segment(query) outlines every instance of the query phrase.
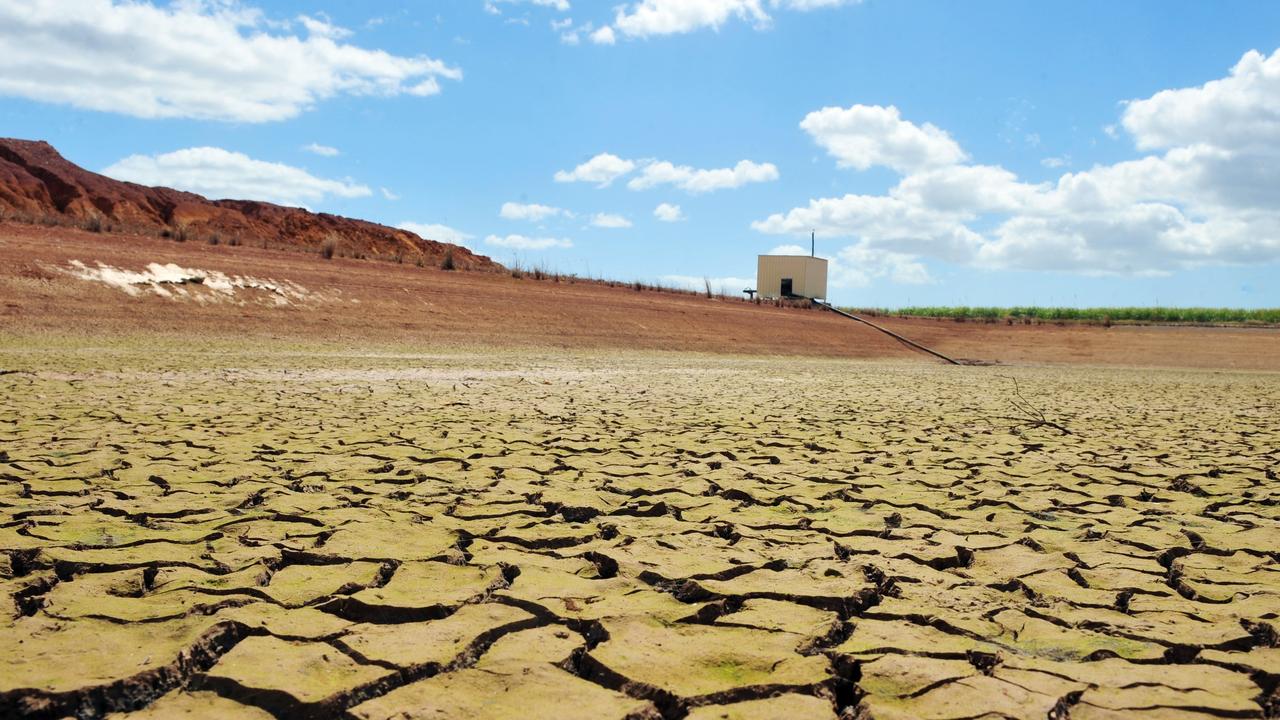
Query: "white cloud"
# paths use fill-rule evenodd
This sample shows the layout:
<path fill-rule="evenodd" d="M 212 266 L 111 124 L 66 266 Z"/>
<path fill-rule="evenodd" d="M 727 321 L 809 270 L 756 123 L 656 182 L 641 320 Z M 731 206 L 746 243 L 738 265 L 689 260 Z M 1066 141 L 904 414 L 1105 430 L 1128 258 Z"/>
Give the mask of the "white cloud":
<path fill-rule="evenodd" d="M 931 284 L 933 280 L 925 265 L 912 255 L 872 247 L 864 243 L 843 247 L 836 255 L 830 275 L 832 287 L 866 287 L 876 279 L 884 278 L 898 284 Z"/>
<path fill-rule="evenodd" d="M 1231 70 L 1227 77 L 1196 87 L 1162 91 L 1150 98 L 1128 102 L 1122 117 L 1123 126 L 1134 138 L 1139 148 L 1148 150 L 1206 144 L 1229 150 L 1268 150 L 1280 132 L 1280 50 L 1267 57 L 1256 51 L 1248 51 Z"/>
<path fill-rule="evenodd" d="M 759 27 L 766 26 L 771 19 L 762 6 L 761 0 L 643 0 L 633 5 L 619 7 L 614 22 L 619 31 L 630 37 L 642 37 L 682 33 L 709 27 L 716 30 L 730 19 L 737 19 L 753 23 Z"/>
<path fill-rule="evenodd" d="M 767 28 L 773 21 L 766 8 L 806 11 L 821 8 L 829 8 L 859 2 L 857 0 L 761 0 L 642 0 L 629 5 L 618 6 L 613 26 L 629 37 L 643 38 L 658 35 L 680 34 L 707 28 L 717 30 L 731 20 L 747 22 L 759 29 Z"/>
<path fill-rule="evenodd" d="M 552 8 L 561 12 L 569 11 L 571 7 L 569 0 L 486 0 L 486 10 L 496 13 L 500 13 L 500 9 L 496 6 L 499 4 L 528 4 L 536 6 Z"/>
<path fill-rule="evenodd" d="M 900 284 L 926 284 L 934 282 L 926 267 L 912 255 L 870 247 L 864 243 L 843 247 L 833 256 L 827 257 L 829 284 L 835 288 L 869 286 L 874 280 L 884 278 Z M 772 249 L 766 254 L 775 255 L 795 255 L 806 256 L 810 254 L 810 248 L 797 245 L 782 245 Z"/>
<path fill-rule="evenodd" d="M 571 171 L 557 171 L 553 178 L 558 182 L 595 182 L 599 188 L 607 187 L 618 178 L 629 174 L 639 168 L 641 173 L 627 184 L 630 190 L 643 190 L 665 184 L 669 184 L 691 193 L 703 193 L 723 189 L 736 188 L 749 183 L 773 181 L 779 178 L 778 168 L 771 163 L 758 163 L 748 160 L 739 161 L 733 168 L 701 169 L 660 160 L 648 159 L 636 161 L 622 158 L 609 153 L 600 153 Z"/>
<path fill-rule="evenodd" d="M 848 4 L 857 4 L 862 0 L 786 0 L 780 3 L 776 0 L 772 4 L 776 7 L 780 5 L 788 8 L 802 11 L 806 11 L 816 9 L 837 7 Z"/>
<path fill-rule="evenodd" d="M 540 250 L 554 248 L 570 248 L 574 245 L 570 239 L 544 238 L 533 238 L 516 234 L 512 234 L 504 236 L 490 235 L 485 239 L 485 244 L 512 249 L 529 250 Z"/>
<path fill-rule="evenodd" d="M 659 220 L 663 222 L 678 222 L 685 219 L 682 209 L 679 205 L 667 203 L 661 203 L 654 209 L 654 216 Z"/>
<path fill-rule="evenodd" d="M 1068 166 L 1071 164 L 1071 159 L 1069 155 L 1065 155 L 1063 156 L 1047 157 L 1042 159 L 1040 163 L 1043 167 L 1051 169 L 1056 169 Z"/>
<path fill-rule="evenodd" d="M 401 196 L 388 188 L 384 187 L 380 187 L 380 192 L 384 198 L 391 201 L 396 201 L 402 198 Z"/>
<path fill-rule="evenodd" d="M 401 223 L 396 227 L 412 232 L 425 239 L 465 246 L 474 236 L 448 226 L 440 224 L 419 223 L 407 221 Z"/>
<path fill-rule="evenodd" d="M 591 225 L 595 227 L 614 229 L 627 228 L 632 227 L 632 222 L 622 215 L 606 213 L 596 213 L 591 220 Z"/>
<path fill-rule="evenodd" d="M 741 160 L 732 168 L 708 169 L 698 169 L 687 166 L 678 166 L 666 161 L 654 161 L 644 165 L 639 176 L 629 182 L 627 187 L 633 190 L 642 190 L 665 184 L 670 184 L 691 193 L 703 193 L 723 189 L 736 188 L 749 183 L 775 181 L 779 176 L 776 166 L 771 163 L 758 163 L 748 160 Z"/>
<path fill-rule="evenodd" d="M 336 148 L 316 143 L 313 142 L 303 147 L 303 150 L 320 156 L 329 157 L 334 157 L 340 155 L 340 151 Z"/>
<path fill-rule="evenodd" d="M 944 131 L 929 123 L 918 125 L 901 119 L 897 107 L 854 105 L 848 108 L 828 107 L 808 114 L 799 125 L 835 158 L 840 166 L 864 170 L 873 166 L 885 166 L 903 172 L 955 164 L 966 159 L 966 155 L 957 143 Z"/>
<path fill-rule="evenodd" d="M 560 216 L 573 216 L 569 212 L 561 208 L 533 203 L 529 204 L 510 202 L 506 202 L 500 207 L 500 217 L 511 220 L 521 220 L 537 222 L 549 217 Z"/>
<path fill-rule="evenodd" d="M 297 18 L 311 36 L 327 38 L 336 40 L 348 37 L 353 33 L 349 30 L 331 23 L 327 16 L 322 13 L 315 17 L 301 15 Z"/>
<path fill-rule="evenodd" d="M 1052 183 L 1026 183 L 1004 167 L 964 164 L 965 156 L 940 129 L 947 152 L 887 152 L 884 143 L 857 157 L 875 156 L 881 160 L 855 163 L 851 154 L 832 152 L 852 168 L 882 163 L 898 169 L 902 178 L 884 194 L 822 198 L 753 223 L 756 231 L 801 237 L 814 228 L 825 237 L 852 238 L 856 244 L 840 252 L 864 262 L 870 253 L 887 252 L 904 256 L 879 258 L 895 268 L 885 276 L 904 280 L 920 274 L 910 264 L 923 257 L 980 267 L 1067 271 L 1083 273 L 1156 274 L 1211 264 L 1280 262 L 1280 60 L 1279 51 L 1269 56 L 1248 52 L 1226 78 L 1198 87 L 1170 90 L 1125 104 L 1121 123 L 1139 148 L 1159 151 L 1135 159 L 1064 174 Z"/>
<path fill-rule="evenodd" d="M 372 192 L 369 187 L 346 180 L 335 180 L 319 178 L 302 169 L 282 164 L 253 159 L 243 154 L 214 147 L 195 147 L 158 155 L 131 155 L 104 169 L 103 174 L 117 179 L 141 184 L 171 187 L 201 194 L 214 199 L 243 199 L 267 201 L 287 205 L 302 205 L 323 200 L 328 197 L 353 198 L 370 196 Z"/>
<path fill-rule="evenodd" d="M 570 171 L 557 171 L 554 176 L 555 181 L 564 183 L 569 182 L 587 182 L 596 183 L 598 187 L 606 187 L 619 177 L 630 173 L 636 168 L 636 163 L 630 160 L 626 160 L 610 153 L 600 153 Z"/>
<path fill-rule="evenodd" d="M 261 11 L 227 0 L 188 0 L 161 7 L 145 1 L 101 0 L 0 0 L 0 94 L 146 118 L 185 118 L 245 122 L 277 121 L 293 117 L 325 100 L 340 95 L 375 96 L 439 94 L 441 79 L 461 80 L 462 71 L 427 56 L 404 57 L 339 42 L 342 32 L 321 19 L 303 18 L 304 36 L 278 30 L 281 24 L 268 22 Z"/>
<path fill-rule="evenodd" d="M 609 26 L 603 26 L 593 32 L 589 35 L 590 39 L 594 44 L 601 45 L 614 45 L 616 42 L 616 37 L 613 28 Z"/>
<path fill-rule="evenodd" d="M 744 289 L 753 287 L 755 281 L 751 279 L 732 277 L 704 277 L 673 274 L 660 276 L 662 282 L 679 288 L 703 292 L 709 282 L 713 294 L 721 294 L 734 296 L 741 295 Z"/>

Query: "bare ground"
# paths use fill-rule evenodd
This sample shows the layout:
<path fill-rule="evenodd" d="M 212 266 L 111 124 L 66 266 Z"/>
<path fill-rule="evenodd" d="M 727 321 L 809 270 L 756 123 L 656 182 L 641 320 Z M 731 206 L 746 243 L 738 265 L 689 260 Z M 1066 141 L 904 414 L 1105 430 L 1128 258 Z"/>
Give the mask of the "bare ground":
<path fill-rule="evenodd" d="M 253 338 L 350 348 L 539 347 L 690 351 L 743 354 L 917 359 L 929 361 L 887 337 L 827 312 L 753 305 L 737 300 L 647 291 L 583 282 L 517 279 L 508 274 L 447 272 L 434 268 L 337 258 L 327 261 L 316 255 L 192 243 L 0 222 L 0 332 L 26 336 L 115 338 L 127 335 L 152 334 L 190 339 Z M 1280 329 L 1010 325 L 881 318 L 883 325 L 952 356 L 1005 363 L 1280 370 Z M 143 273 L 152 262 L 301 288 L 296 298 L 260 289 L 241 289 L 228 296 L 199 286 L 138 286 L 136 296 L 100 282 L 75 278 L 73 261 L 93 271 L 99 266 Z"/>
<path fill-rule="evenodd" d="M 11 602 L 0 618 L 0 717 L 415 718 L 903 718 L 1264 718 L 1280 710 L 1280 496 L 1276 485 L 1280 385 L 1275 374 L 1064 368 L 945 367 L 917 362 L 713 357 L 664 353 L 502 350 L 453 355 L 285 354 L 256 338 L 191 347 L 152 336 L 87 351 L 24 345 L 0 348 L 0 444 L 0 592 Z"/>

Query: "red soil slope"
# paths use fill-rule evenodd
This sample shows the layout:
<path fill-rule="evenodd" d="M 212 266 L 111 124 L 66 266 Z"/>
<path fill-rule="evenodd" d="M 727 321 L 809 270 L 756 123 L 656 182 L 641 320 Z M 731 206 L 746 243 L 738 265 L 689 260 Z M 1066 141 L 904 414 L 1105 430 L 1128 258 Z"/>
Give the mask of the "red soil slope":
<path fill-rule="evenodd" d="M 139 234 L 181 236 L 204 240 L 216 237 L 224 242 L 264 247 L 318 250 L 332 239 L 338 254 L 366 257 L 399 257 L 411 263 L 438 265 L 449 251 L 460 269 L 500 269 L 496 262 L 458 246 L 421 238 L 410 232 L 363 221 L 260 202 L 237 200 L 210 200 L 192 193 L 119 181 L 82 169 L 64 158 L 46 142 L 0 138 L 0 216 L 50 225 L 68 225 Z"/>
<path fill-rule="evenodd" d="M 528 347 L 638 349 L 786 356 L 797 355 L 934 361 L 871 329 L 827 312 L 756 305 L 737 300 L 648 291 L 591 283 L 513 278 L 510 273 L 445 272 L 439 268 L 338 258 L 327 262 L 316 255 L 139 237 L 124 243 L 110 236 L 66 228 L 0 222 L 0 346 L 6 335 L 88 338 L 89 342 L 154 333 L 196 343 L 205 338 L 233 338 L 247 341 L 319 343 L 336 350 L 394 348 L 431 352 L 446 347 L 473 348 Z M 949 355 L 998 362 L 1280 370 L 1280 329 L 1166 327 L 1016 326 L 877 318 L 877 322 Z M 133 295 L 102 283 L 74 277 L 73 260 L 93 269 L 98 264 L 137 272 L 154 262 L 298 285 L 317 298 L 277 305 L 271 296 L 247 290 L 218 303 L 163 296 L 148 288 Z"/>

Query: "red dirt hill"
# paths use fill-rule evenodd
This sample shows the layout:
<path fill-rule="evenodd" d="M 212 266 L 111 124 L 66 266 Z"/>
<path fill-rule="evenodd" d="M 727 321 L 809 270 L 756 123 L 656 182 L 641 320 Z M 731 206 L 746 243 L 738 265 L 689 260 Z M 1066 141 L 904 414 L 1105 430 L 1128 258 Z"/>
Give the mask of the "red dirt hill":
<path fill-rule="evenodd" d="M 450 250 L 458 269 L 498 269 L 502 267 L 489 258 L 455 245 L 421 238 L 414 233 L 364 221 L 261 202 L 241 200 L 210 200 L 195 194 L 162 187 L 151 187 L 119 181 L 86 170 L 66 160 L 47 142 L 0 138 L 0 216 L 53 225 L 74 225 L 86 228 L 229 242 L 266 247 L 320 250 L 329 242 L 337 254 L 364 257 L 400 258 L 406 261 L 438 266 Z"/>

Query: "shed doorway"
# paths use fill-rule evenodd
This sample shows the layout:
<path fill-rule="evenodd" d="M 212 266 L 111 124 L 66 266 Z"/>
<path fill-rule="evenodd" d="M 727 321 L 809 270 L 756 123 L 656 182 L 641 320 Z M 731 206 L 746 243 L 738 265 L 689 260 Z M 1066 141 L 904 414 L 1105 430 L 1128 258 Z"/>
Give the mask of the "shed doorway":
<path fill-rule="evenodd" d="M 793 278 L 781 278 L 780 296 L 784 298 L 792 296 L 793 292 Z"/>

